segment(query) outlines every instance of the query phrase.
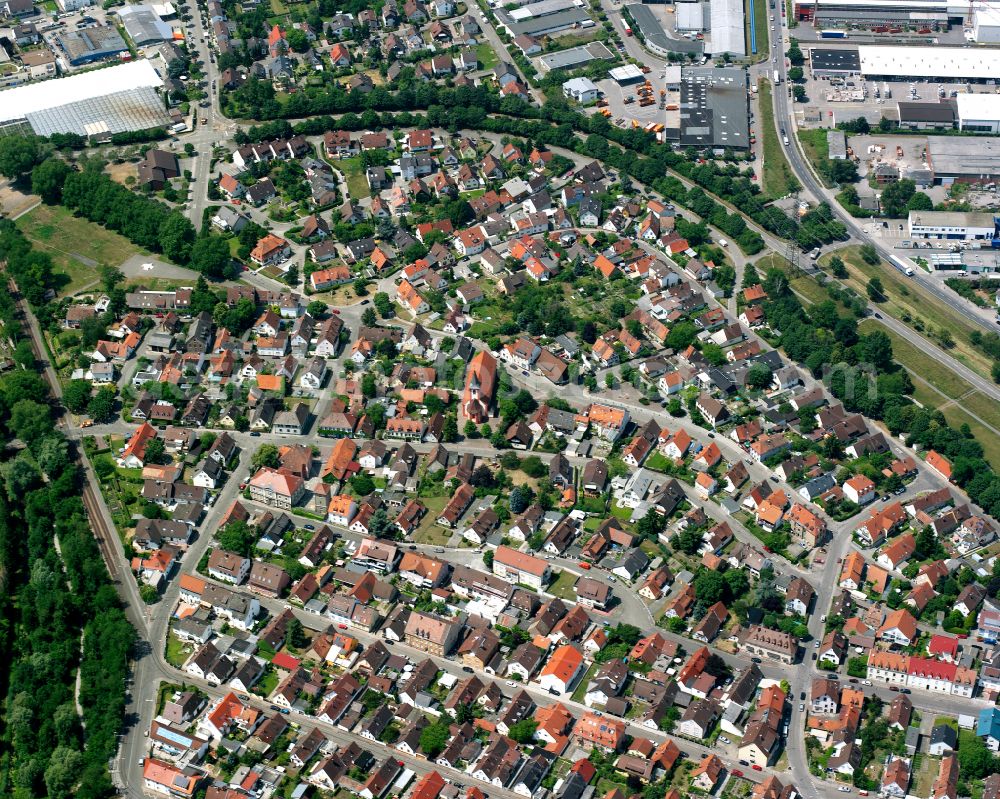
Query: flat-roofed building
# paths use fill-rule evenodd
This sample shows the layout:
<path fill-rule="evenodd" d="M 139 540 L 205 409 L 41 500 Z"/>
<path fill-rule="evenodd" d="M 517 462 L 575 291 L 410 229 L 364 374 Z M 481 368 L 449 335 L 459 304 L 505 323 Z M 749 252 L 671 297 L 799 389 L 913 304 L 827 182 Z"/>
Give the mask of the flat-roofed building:
<path fill-rule="evenodd" d="M 680 146 L 744 149 L 749 148 L 749 118 L 747 73 L 745 69 L 729 67 L 719 68 L 693 67 L 682 70 L 680 110 Z"/>

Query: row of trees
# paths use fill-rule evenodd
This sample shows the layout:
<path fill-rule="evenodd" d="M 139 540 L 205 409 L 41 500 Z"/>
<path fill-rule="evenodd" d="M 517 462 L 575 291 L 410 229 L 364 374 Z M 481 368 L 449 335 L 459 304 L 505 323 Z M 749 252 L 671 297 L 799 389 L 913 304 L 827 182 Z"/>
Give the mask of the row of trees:
<path fill-rule="evenodd" d="M 35 364 L 26 363 L 0 380 L 0 426 L 6 439 L 23 441 L 24 447 L 0 464 L 0 644 L 6 656 L 0 669 L 0 688 L 5 693 L 6 723 L 0 735 L 0 794 L 14 797 L 106 797 L 115 794 L 107 769 L 123 719 L 127 661 L 134 637 L 103 562 L 81 500 L 81 472 L 71 459 L 69 443 L 57 428 L 46 398 L 49 391 Z M 7 260 L 8 276 L 22 274 L 31 256 L 12 223 L 0 221 L 0 261 Z M 0 293 L 0 314 L 6 336 L 24 344 L 11 293 Z M 74 697 L 77 669 L 82 680 L 78 698 Z"/>

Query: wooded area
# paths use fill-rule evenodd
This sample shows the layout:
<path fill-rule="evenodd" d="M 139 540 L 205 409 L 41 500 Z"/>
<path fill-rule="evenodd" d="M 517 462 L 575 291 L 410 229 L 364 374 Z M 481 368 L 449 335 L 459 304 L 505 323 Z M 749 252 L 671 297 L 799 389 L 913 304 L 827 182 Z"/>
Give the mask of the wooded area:
<path fill-rule="evenodd" d="M 0 293 L 0 315 L 5 331 L 17 344 L 19 368 L 0 379 L 0 423 L 6 440 L 25 444 L 13 457 L 9 448 L 0 469 L 0 644 L 7 656 L 0 671 L 0 689 L 5 697 L 0 728 L 0 795 L 26 799 L 41 796 L 98 798 L 114 794 L 108 768 L 123 719 L 127 661 L 134 637 L 102 559 L 83 506 L 81 472 L 72 458 L 68 441 L 55 426 L 47 386 L 33 360 L 10 291 Z M 43 290 L 52 273 L 47 257 L 33 251 L 11 222 L 0 220 L 0 261 L 6 260 L 8 274 L 27 287 L 36 279 Z M 77 668 L 81 672 L 80 717 L 74 699 Z"/>

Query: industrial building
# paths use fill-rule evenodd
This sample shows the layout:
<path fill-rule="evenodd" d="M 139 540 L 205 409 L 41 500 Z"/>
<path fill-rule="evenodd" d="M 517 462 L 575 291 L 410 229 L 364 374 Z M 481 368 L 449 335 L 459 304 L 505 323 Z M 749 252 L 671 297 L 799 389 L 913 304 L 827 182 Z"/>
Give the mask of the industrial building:
<path fill-rule="evenodd" d="M 846 136 L 843 131 L 831 129 L 827 131 L 828 158 L 831 160 L 847 160 L 847 145 Z"/>
<path fill-rule="evenodd" d="M 500 26 L 513 38 L 522 35 L 537 37 L 554 34 L 572 28 L 582 28 L 593 27 L 596 23 L 590 16 L 580 0 L 540 0 L 514 9 L 499 8 L 495 9 L 495 15 Z"/>
<path fill-rule="evenodd" d="M 58 37 L 56 41 L 69 64 L 75 66 L 87 64 L 113 57 L 129 52 L 129 47 L 115 28 L 110 26 L 94 26 L 75 31 L 71 31 Z"/>
<path fill-rule="evenodd" d="M 954 128 L 957 120 L 956 104 L 954 100 L 942 100 L 937 102 L 901 101 L 897 103 L 897 111 L 900 127 L 912 130 L 946 130 Z"/>
<path fill-rule="evenodd" d="M 633 64 L 626 64 L 626 65 L 615 67 L 609 70 L 609 77 L 614 80 L 621 86 L 633 84 L 644 80 L 644 74 L 639 67 Z"/>
<path fill-rule="evenodd" d="M 813 21 L 817 27 L 847 25 L 868 28 L 887 26 L 906 26 L 933 29 L 953 24 L 961 26 L 972 13 L 973 0 L 794 0 L 794 17 L 800 21 Z"/>
<path fill-rule="evenodd" d="M 927 163 L 933 174 L 935 183 L 948 184 L 955 182 L 993 182 L 1000 178 L 1000 138 L 981 137 L 927 136 Z"/>
<path fill-rule="evenodd" d="M 983 43 L 1000 43 L 1000 10 L 994 6 L 983 4 L 977 6 L 973 15 L 973 37 L 976 42 Z"/>
<path fill-rule="evenodd" d="M 858 49 L 861 73 L 869 80 L 924 80 L 955 83 L 961 81 L 977 82 L 994 81 L 1000 74 L 1000 49 L 948 47 L 894 46 L 860 45 Z"/>
<path fill-rule="evenodd" d="M 679 32 L 691 32 L 698 33 L 706 31 L 710 25 L 707 21 L 710 17 L 708 5 L 700 2 L 685 2 L 675 4 L 675 29 Z"/>
<path fill-rule="evenodd" d="M 642 4 L 629 4 L 623 8 L 633 22 L 637 34 L 650 51 L 658 55 L 668 57 L 671 52 L 701 56 L 704 51 L 704 47 L 701 41 L 670 37 L 666 32 L 661 23 L 649 8 Z"/>
<path fill-rule="evenodd" d="M 558 69 L 574 69 L 585 65 L 595 60 L 614 60 L 614 55 L 602 42 L 592 42 L 588 44 L 540 56 L 538 62 L 541 69 L 546 72 Z"/>
<path fill-rule="evenodd" d="M 746 56 L 746 50 L 744 16 L 744 8 L 742 0 L 710 0 L 710 21 L 711 51 L 713 55 L 729 54 L 739 57 Z"/>
<path fill-rule="evenodd" d="M 1000 96 L 990 93 L 979 93 L 975 94 L 961 93 L 955 99 L 957 110 L 957 119 L 959 128 L 963 130 L 991 133 L 1000 133 Z"/>
<path fill-rule="evenodd" d="M 723 68 L 692 67 L 682 69 L 680 101 L 680 125 L 679 142 L 681 146 L 690 146 L 702 148 L 722 148 L 745 149 L 749 147 L 748 73 L 742 68 L 727 67 Z"/>
<path fill-rule="evenodd" d="M 100 138 L 119 132 L 141 130 L 168 125 L 170 121 L 159 93 L 164 83 L 148 60 L 129 63 L 14 88 L 0 92 L 0 135 L 32 133 L 46 137 L 54 133 L 72 133 Z"/>
<path fill-rule="evenodd" d="M 861 65 L 858 50 L 854 48 L 834 48 L 814 47 L 809 49 L 809 60 L 811 71 L 814 77 L 851 77 L 860 74 Z"/>
<path fill-rule="evenodd" d="M 147 5 L 129 5 L 118 10 L 118 16 L 126 32 L 136 46 L 144 46 L 172 40 L 173 32 L 171 26 L 164 22 L 152 7 Z"/>
<path fill-rule="evenodd" d="M 908 217 L 908 231 L 910 239 L 959 240 L 965 241 L 978 240 L 991 240 L 994 236 L 996 227 L 994 214 L 988 213 L 937 211 L 910 211 Z"/>

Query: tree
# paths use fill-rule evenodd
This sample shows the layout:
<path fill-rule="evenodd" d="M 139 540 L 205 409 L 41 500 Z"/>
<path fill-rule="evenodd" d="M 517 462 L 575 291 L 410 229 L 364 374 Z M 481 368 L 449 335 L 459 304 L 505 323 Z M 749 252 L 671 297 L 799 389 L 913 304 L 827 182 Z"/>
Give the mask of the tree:
<path fill-rule="evenodd" d="M 215 535 L 221 548 L 238 554 L 247 557 L 251 555 L 256 541 L 256 534 L 245 521 L 233 521 Z"/>
<path fill-rule="evenodd" d="M 286 639 L 289 645 L 295 648 L 299 649 L 303 647 L 308 643 L 308 639 L 305 634 L 303 626 L 299 619 L 293 616 L 288 621 L 286 628 Z"/>
<path fill-rule="evenodd" d="M 351 478 L 351 486 L 354 492 L 359 496 L 367 496 L 371 494 L 375 491 L 375 484 L 371 477 L 363 473 L 359 473 Z"/>
<path fill-rule="evenodd" d="M 873 276 L 867 281 L 866 288 L 866 292 L 869 298 L 870 299 L 875 302 L 883 302 L 886 298 L 883 285 L 879 277 Z"/>
<path fill-rule="evenodd" d="M 75 794 L 73 790 L 80 778 L 84 763 L 83 754 L 74 748 L 60 745 L 55 748 L 48 760 L 48 764 L 44 773 L 44 780 L 48 796 L 57 799 L 61 797 L 69 797 Z"/>
<path fill-rule="evenodd" d="M 263 467 L 277 468 L 280 464 L 280 459 L 277 446 L 272 444 L 262 444 L 253 455 L 251 459 L 252 466 L 256 469 Z"/>
<path fill-rule="evenodd" d="M 367 281 L 364 277 L 359 277 L 354 280 L 352 287 L 355 294 L 359 297 L 363 297 L 368 294 Z"/>
<path fill-rule="evenodd" d="M 746 379 L 749 386 L 759 389 L 764 389 L 771 383 L 773 374 L 770 368 L 764 364 L 760 363 L 755 363 L 747 372 Z"/>
<path fill-rule="evenodd" d="M 190 256 L 192 266 L 204 274 L 214 279 L 235 278 L 237 274 L 227 241 L 220 236 L 206 235 L 198 238 L 192 246 Z"/>
<path fill-rule="evenodd" d="M 478 429 L 475 423 L 472 419 L 467 419 L 463 429 L 463 434 L 465 438 L 472 439 L 478 437 Z"/>
<path fill-rule="evenodd" d="M 91 397 L 92 387 L 90 381 L 83 379 L 76 379 L 68 382 L 63 393 L 63 401 L 66 407 L 72 412 L 78 414 L 83 413 L 86 409 Z"/>
<path fill-rule="evenodd" d="M 520 744 L 527 744 L 533 740 L 538 723 L 535 719 L 529 717 L 515 723 L 508 728 L 508 736 L 516 742 Z"/>
<path fill-rule="evenodd" d="M 369 535 L 378 538 L 383 538 L 390 539 L 395 538 L 398 529 L 395 523 L 388 515 L 384 508 L 379 508 L 372 516 L 369 522 Z"/>
<path fill-rule="evenodd" d="M 863 260 L 870 265 L 878 265 L 880 259 L 876 248 L 871 244 L 865 244 L 860 247 L 859 252 Z"/>
<path fill-rule="evenodd" d="M 487 549 L 483 554 L 482 560 L 483 558 L 484 567 L 488 570 L 492 570 L 494 555 L 493 550 Z"/>
<path fill-rule="evenodd" d="M 377 292 L 372 299 L 372 303 L 382 318 L 391 318 L 394 314 L 392 302 L 389 296 L 386 292 Z"/>
<path fill-rule="evenodd" d="M 537 455 L 529 455 L 522 460 L 520 465 L 521 471 L 530 477 L 540 479 L 548 474 L 548 468 Z"/>
<path fill-rule="evenodd" d="M 295 28 L 291 28 L 286 33 L 286 39 L 288 46 L 293 52 L 300 53 L 304 53 L 309 49 L 310 45 L 309 41 L 306 35 L 302 30 Z"/>
<path fill-rule="evenodd" d="M 158 231 L 158 243 L 163 253 L 169 260 L 179 264 L 187 264 L 190 260 L 192 249 L 195 239 L 195 231 L 191 222 L 184 217 L 177 211 L 167 216 Z"/>
<path fill-rule="evenodd" d="M 863 656 L 849 658 L 847 666 L 847 672 L 849 676 L 854 677 L 863 678 L 867 676 L 867 657 Z"/>
<path fill-rule="evenodd" d="M 449 725 L 442 721 L 440 721 L 426 727 L 421 733 L 419 740 L 420 747 L 429 760 L 435 760 L 437 756 L 443 751 L 450 737 Z"/>
<path fill-rule="evenodd" d="M 442 438 L 445 443 L 455 443 L 458 439 L 457 419 L 454 413 L 449 413 L 444 420 L 442 431 Z"/>
<path fill-rule="evenodd" d="M 496 478 L 491 469 L 485 464 L 481 464 L 473 472 L 469 480 L 470 485 L 479 488 L 491 488 L 497 485 Z"/>
<path fill-rule="evenodd" d="M 160 438 L 155 438 L 147 442 L 145 453 L 145 461 L 151 464 L 157 464 L 162 463 L 165 453 L 165 446 L 164 441 Z"/>
<path fill-rule="evenodd" d="M 374 327 L 377 323 L 378 319 L 377 320 L 376 312 L 374 307 L 369 306 L 363 311 L 361 319 L 363 325 L 370 327 Z"/>
<path fill-rule="evenodd" d="M 846 279 L 849 274 L 843 261 L 839 256 L 832 256 L 830 263 L 832 274 L 839 279 Z"/>
<path fill-rule="evenodd" d="M 23 399 L 14 404 L 9 422 L 9 427 L 14 436 L 27 444 L 29 448 L 34 448 L 35 443 L 51 432 L 53 424 L 47 406 L 29 399 Z"/>
<path fill-rule="evenodd" d="M 59 158 L 49 158 L 32 169 L 32 192 L 39 195 L 44 203 L 51 205 L 59 204 L 62 194 L 62 187 L 68 174 L 72 171 L 71 167 L 63 160 Z"/>
<path fill-rule="evenodd" d="M 312 300 L 307 307 L 307 313 L 314 318 L 320 317 L 327 312 L 328 306 L 326 303 L 320 300 Z"/>
<path fill-rule="evenodd" d="M 0 174 L 15 181 L 33 169 L 42 159 L 42 155 L 38 138 L 34 136 L 7 136 L 0 139 Z"/>
<path fill-rule="evenodd" d="M 52 479 L 61 473 L 69 463 L 69 453 L 68 442 L 66 438 L 57 434 L 50 434 L 43 438 L 37 448 L 36 459 L 43 472 Z"/>
<path fill-rule="evenodd" d="M 728 587 L 721 573 L 713 570 L 703 570 L 695 579 L 694 583 L 695 595 L 699 602 L 710 605 L 722 600 L 727 595 Z"/>
<path fill-rule="evenodd" d="M 510 511 L 515 514 L 519 514 L 525 511 L 531 499 L 530 490 L 523 486 L 517 486 L 511 491 L 509 501 L 510 507 Z"/>
<path fill-rule="evenodd" d="M 375 397 L 377 393 L 377 387 L 374 375 L 370 372 L 366 372 L 362 377 L 361 386 L 362 393 L 364 397 L 370 399 Z"/>

